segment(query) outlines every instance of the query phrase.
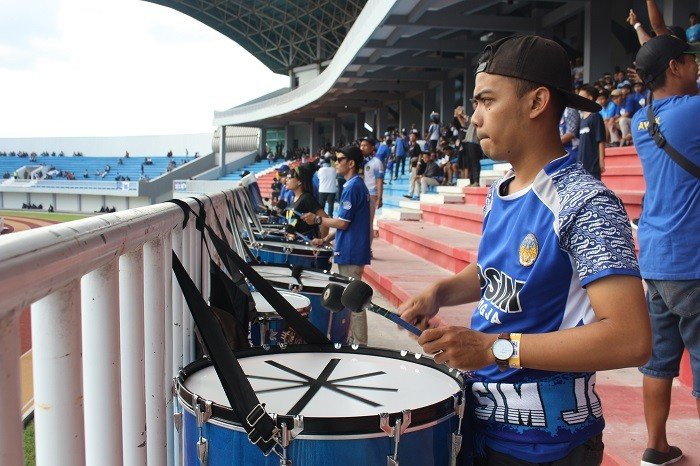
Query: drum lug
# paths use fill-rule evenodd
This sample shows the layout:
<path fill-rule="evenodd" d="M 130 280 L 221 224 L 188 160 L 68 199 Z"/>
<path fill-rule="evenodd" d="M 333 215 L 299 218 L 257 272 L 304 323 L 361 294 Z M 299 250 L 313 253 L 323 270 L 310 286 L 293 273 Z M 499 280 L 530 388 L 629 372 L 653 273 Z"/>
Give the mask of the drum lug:
<path fill-rule="evenodd" d="M 173 419 L 174 425 L 179 435 L 181 431 L 182 423 L 182 412 L 178 411 L 177 389 L 178 379 L 176 376 L 172 381 L 171 390 L 171 394 L 173 398 L 173 407 L 174 405 Z"/>
<path fill-rule="evenodd" d="M 196 444 L 197 448 L 197 452 L 200 463 L 201 466 L 207 466 L 208 450 L 208 441 L 202 437 Z"/>
<path fill-rule="evenodd" d="M 206 466 L 207 462 L 208 448 L 208 440 L 204 438 L 203 431 L 204 426 L 211 417 L 212 413 L 212 401 L 208 400 L 203 400 L 204 404 L 204 410 L 202 410 L 198 395 L 194 394 L 193 397 L 192 403 L 194 410 L 199 433 L 199 438 L 196 444 L 198 457 L 200 461 L 201 466 Z"/>
<path fill-rule="evenodd" d="M 386 433 L 390 437 L 394 438 L 394 448 L 393 455 L 387 456 L 387 466 L 399 466 L 398 455 L 398 449 L 401 435 L 402 435 L 411 423 L 411 410 L 403 410 L 401 418 L 396 420 L 394 427 L 390 426 L 390 418 L 389 413 L 380 413 L 380 429 Z"/>
<path fill-rule="evenodd" d="M 182 423 L 182 413 L 180 412 L 174 412 L 173 415 L 173 420 L 176 430 L 179 433 L 177 434 L 181 433 Z"/>
<path fill-rule="evenodd" d="M 462 435 L 456 434 L 458 433 L 453 433 L 452 436 L 451 454 L 450 459 L 450 466 L 457 466 L 457 458 L 459 453 L 461 449 L 462 441 Z"/>

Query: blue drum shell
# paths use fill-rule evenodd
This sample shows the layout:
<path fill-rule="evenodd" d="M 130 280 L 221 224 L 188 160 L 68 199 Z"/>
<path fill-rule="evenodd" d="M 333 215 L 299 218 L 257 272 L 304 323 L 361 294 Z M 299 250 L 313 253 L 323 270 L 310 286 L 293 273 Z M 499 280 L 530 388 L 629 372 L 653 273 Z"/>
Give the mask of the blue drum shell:
<path fill-rule="evenodd" d="M 292 441 L 287 453 L 293 465 L 306 466 L 386 466 L 388 455 L 393 453 L 393 439 L 385 435 L 377 434 L 367 438 L 359 438 L 338 436 L 317 438 L 301 436 Z M 208 466 L 215 466 L 279 466 L 279 458 L 273 454 L 265 457 L 258 447 L 250 443 L 245 432 L 240 428 L 221 421 L 211 420 L 204 425 L 202 435 L 208 442 Z M 421 426 L 416 430 L 409 429 L 401 436 L 399 444 L 399 459 L 401 466 L 449 466 L 451 446 L 451 435 L 456 430 L 457 420 L 454 415 L 433 425 Z M 184 466 L 200 466 L 196 445 L 199 438 L 199 433 L 194 415 L 188 410 L 183 410 Z"/>

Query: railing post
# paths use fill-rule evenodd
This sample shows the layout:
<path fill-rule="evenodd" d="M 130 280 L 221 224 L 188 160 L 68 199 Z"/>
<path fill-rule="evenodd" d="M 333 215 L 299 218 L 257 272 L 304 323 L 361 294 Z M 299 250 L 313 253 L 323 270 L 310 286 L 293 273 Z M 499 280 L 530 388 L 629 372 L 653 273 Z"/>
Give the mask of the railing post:
<path fill-rule="evenodd" d="M 0 404 L 0 457 L 0 464 L 10 466 L 20 466 L 24 465 L 23 456 L 23 438 L 21 416 L 20 373 L 19 367 L 20 351 L 19 324 L 18 313 L 9 313 L 11 314 L 0 321 L 0 392 L 4 398 Z"/>
<path fill-rule="evenodd" d="M 122 395 L 123 451 L 125 466 L 142 465 L 146 463 L 146 449 L 144 444 L 146 440 L 145 392 L 144 345 L 144 312 L 143 253 L 141 248 L 120 257 L 119 270 L 121 365 Z"/>
<path fill-rule="evenodd" d="M 157 238 L 144 245 L 144 297 L 145 357 L 146 416 L 147 442 L 147 465 L 152 466 L 158 466 L 165 465 L 167 461 L 166 446 L 165 388 L 164 381 L 165 367 L 164 352 L 165 320 L 165 290 L 163 281 L 164 273 L 163 238 Z"/>
<path fill-rule="evenodd" d="M 77 466 L 85 464 L 84 422 L 83 409 L 80 295 L 80 284 L 77 280 L 32 304 L 32 348 L 36 463 L 40 465 L 56 465 Z"/>
<path fill-rule="evenodd" d="M 86 454 L 86 465 L 122 466 L 122 439 L 119 338 L 119 300 L 117 267 L 115 261 L 83 276 L 81 288 L 83 368 L 84 380 L 84 403 Z"/>
<path fill-rule="evenodd" d="M 193 323 L 187 303 L 183 301 L 183 312 L 182 316 L 183 330 L 182 348 L 183 352 L 183 366 L 192 362 L 192 341 Z M 192 232 L 194 228 L 192 226 L 194 220 L 191 220 L 183 231 L 182 252 L 181 258 L 184 268 L 192 276 L 192 260 L 193 236 Z"/>
<path fill-rule="evenodd" d="M 183 297 L 179 285 L 173 283 L 172 287 L 172 350 L 171 373 L 173 377 L 177 375 L 179 371 L 183 366 Z M 183 230 L 178 225 L 172 233 L 172 249 L 182 261 Z M 174 453 L 173 459 L 173 463 L 177 465 L 181 464 L 181 450 L 180 435 L 176 431 L 172 449 Z M 172 284 L 175 279 L 172 269 L 165 271 Z M 165 254 L 170 254 L 167 250 Z M 177 402 L 173 399 L 173 403 Z"/>
<path fill-rule="evenodd" d="M 166 411 L 166 439 L 167 465 L 172 466 L 174 463 L 173 449 L 174 443 L 173 400 L 170 388 L 172 383 L 173 373 L 171 366 L 171 362 L 173 358 L 173 307 L 172 290 L 173 286 L 172 277 L 172 256 L 171 251 L 172 247 L 171 232 L 167 232 L 164 236 L 163 241 L 163 263 L 162 278 L 164 285 L 164 355 L 164 367 L 163 374 L 164 392 Z"/>

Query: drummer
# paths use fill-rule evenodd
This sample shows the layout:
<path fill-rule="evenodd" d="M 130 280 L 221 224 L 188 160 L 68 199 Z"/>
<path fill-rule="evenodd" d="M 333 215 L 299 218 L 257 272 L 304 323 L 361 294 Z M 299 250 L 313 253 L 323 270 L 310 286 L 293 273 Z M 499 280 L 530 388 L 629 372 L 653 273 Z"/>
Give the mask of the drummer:
<path fill-rule="evenodd" d="M 335 228 L 335 232 L 315 240 L 311 243 L 317 246 L 328 244 L 335 239 L 334 248 L 334 263 L 338 265 L 339 274 L 356 279 L 361 279 L 366 265 L 370 264 L 371 259 L 370 216 L 370 193 L 359 175 L 364 157 L 359 147 L 355 146 L 345 146 L 336 155 L 336 161 L 337 173 L 346 180 L 340 201 L 340 207 L 337 218 L 322 218 L 308 213 L 302 218 L 308 223 L 320 223 L 324 226 Z M 368 331 L 366 310 L 358 313 L 352 312 L 351 332 L 353 341 L 358 344 L 367 345 L 368 339 Z"/>
<path fill-rule="evenodd" d="M 288 207 L 287 214 L 288 224 L 294 228 L 294 232 L 302 235 L 310 240 L 317 238 L 324 238 L 328 233 L 328 226 L 321 224 L 321 219 L 327 217 L 327 215 L 322 207 L 313 195 L 313 170 L 305 165 L 300 165 L 291 170 L 286 179 L 285 187 L 294 193 L 293 201 Z M 318 220 L 310 224 L 301 220 L 302 216 L 308 213 L 314 214 Z"/>
<path fill-rule="evenodd" d="M 477 451 L 484 454 L 475 460 L 478 466 L 550 464 L 598 466 L 603 458 L 602 432 L 605 424 L 600 399 L 595 390 L 596 371 L 643 365 L 650 356 L 650 325 L 629 222 L 623 206 L 615 194 L 590 175 L 562 146 L 557 125 L 565 107 L 591 112 L 599 111 L 599 107 L 571 92 L 571 70 L 566 51 L 554 41 L 535 36 L 513 36 L 487 45 L 476 69 L 473 120 L 482 149 L 490 158 L 510 162 L 514 168 L 491 186 L 484 209 L 483 231 L 477 260 L 455 275 L 437 282 L 399 307 L 403 319 L 424 327 L 441 307 L 479 301 L 462 326 L 446 326 L 425 330 L 418 341 L 426 353 L 435 354 L 435 361 L 457 369 L 477 371 L 471 388 Z"/>

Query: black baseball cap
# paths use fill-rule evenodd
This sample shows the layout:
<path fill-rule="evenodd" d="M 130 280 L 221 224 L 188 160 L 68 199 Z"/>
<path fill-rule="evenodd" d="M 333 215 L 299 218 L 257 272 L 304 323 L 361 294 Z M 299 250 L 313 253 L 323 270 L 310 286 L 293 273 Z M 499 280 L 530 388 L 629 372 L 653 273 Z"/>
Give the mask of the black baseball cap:
<path fill-rule="evenodd" d="M 498 40 L 486 46 L 480 58 L 475 74 L 483 72 L 521 79 L 540 84 L 558 92 L 562 95 L 567 107 L 590 112 L 598 112 L 602 109 L 598 104 L 573 92 L 572 85 L 570 60 L 564 48 L 552 40 L 533 35 L 512 36 Z"/>
<path fill-rule="evenodd" d="M 345 156 L 350 160 L 354 161 L 357 168 L 359 170 L 362 164 L 364 157 L 360 148 L 354 145 L 347 145 L 338 151 Z"/>
<path fill-rule="evenodd" d="M 700 54 L 700 43 L 689 44 L 675 36 L 671 35 L 661 35 L 652 38 L 643 44 L 637 54 L 635 62 L 637 67 L 637 74 L 647 86 L 666 71 L 671 60 L 679 58 L 679 56 L 685 53 L 694 54 Z"/>

